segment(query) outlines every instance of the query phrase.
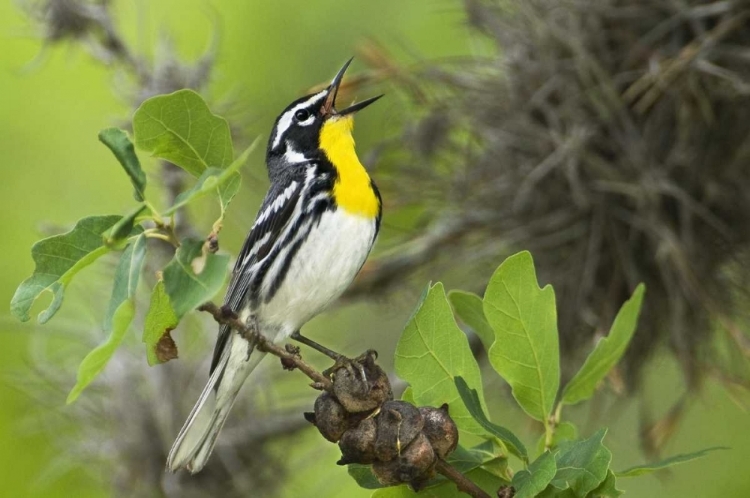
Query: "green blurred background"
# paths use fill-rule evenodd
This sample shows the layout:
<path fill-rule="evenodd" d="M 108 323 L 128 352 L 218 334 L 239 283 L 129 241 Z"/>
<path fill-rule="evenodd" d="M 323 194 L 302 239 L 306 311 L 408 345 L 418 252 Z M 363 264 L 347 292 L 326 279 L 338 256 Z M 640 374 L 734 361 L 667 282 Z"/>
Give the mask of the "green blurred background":
<path fill-rule="evenodd" d="M 239 101 L 248 136 L 268 133 L 274 117 L 284 106 L 314 84 L 327 80 L 365 39 L 376 39 L 403 62 L 471 54 L 485 49 L 482 41 L 466 29 L 460 2 L 454 0 L 354 2 L 327 0 L 262 2 L 171 0 L 159 2 L 116 2 L 118 23 L 137 49 L 152 47 L 167 33 L 181 56 L 194 59 L 208 47 L 215 27 L 220 31 L 219 54 L 209 93 L 218 100 L 229 94 Z M 29 250 L 46 226 L 65 227 L 87 214 L 124 213 L 132 204 L 128 181 L 96 137 L 98 130 L 127 121 L 131 109 L 121 80 L 73 43 L 47 48 L 15 4 L 6 1 L 0 5 L 0 155 L 4 162 L 0 187 L 4 262 L 0 267 L 0 301 L 8 304 L 17 284 L 34 270 Z M 72 470 L 59 473 L 49 467 L 62 455 L 54 441 L 60 428 L 76 424 L 60 396 L 49 399 L 32 389 L 34 335 L 48 334 L 64 342 L 66 331 L 78 327 L 96 327 L 106 300 L 106 291 L 96 295 L 97 279 L 105 270 L 91 269 L 81 281 L 74 281 L 61 312 L 46 326 L 18 323 L 3 313 L 0 331 L 0 358 L 4 380 L 0 386 L 0 471 L 3 496 L 107 496 L 112 493 L 104 475 L 76 465 L 72 452 Z M 688 409 L 666 453 L 686 452 L 721 444 L 732 448 L 675 469 L 669 475 L 622 480 L 620 486 L 632 496 L 750 496 L 750 474 L 741 470 L 750 455 L 750 434 L 747 414 L 721 387 L 709 382 L 699 397 Z M 615 469 L 643 461 L 637 443 L 638 403 L 646 403 L 659 415 L 677 399 L 682 379 L 674 362 L 666 356 L 653 362 L 647 371 L 646 389 L 641 399 L 619 402 L 600 398 L 605 413 L 593 421 L 588 407 L 569 411 L 571 417 L 582 425 L 606 423 L 611 428 L 606 440 L 615 455 Z M 411 307 L 386 301 L 369 307 L 360 305 L 339 308 L 315 320 L 308 333 L 324 342 L 339 341 L 342 351 L 353 353 L 370 346 L 377 347 L 386 366 Z M 294 451 L 284 448 L 290 472 L 279 496 L 369 496 L 348 478 L 345 468 L 335 466 L 336 448 L 310 431 L 293 441 Z M 262 154 L 257 152 L 244 171 L 243 190 L 232 206 L 221 248 L 236 254 L 266 186 Z M 398 98 L 385 98 L 359 119 L 356 134 L 362 156 L 379 141 L 397 134 L 402 115 Z M 494 396 L 493 417 L 498 421 L 521 432 L 530 443 L 536 435 L 506 397 Z M 60 378 L 72 385 L 77 357 L 56 367 Z M 278 395 L 312 399 L 314 394 L 298 388 Z M 485 393 L 504 392 L 498 382 L 492 382 Z M 417 294 L 406 294 L 399 302 L 416 303 Z M 209 352 L 189 349 L 184 354 L 202 356 Z M 379 331 L 375 345 L 363 337 Z M 198 222 L 210 227 L 210 217 L 197 216 Z M 385 211 L 385 227 L 395 227 Z M 84 426 L 78 433 L 82 439 L 87 434 Z M 82 396 L 97 396 L 93 390 Z M 156 174 L 152 163 L 148 174 Z"/>

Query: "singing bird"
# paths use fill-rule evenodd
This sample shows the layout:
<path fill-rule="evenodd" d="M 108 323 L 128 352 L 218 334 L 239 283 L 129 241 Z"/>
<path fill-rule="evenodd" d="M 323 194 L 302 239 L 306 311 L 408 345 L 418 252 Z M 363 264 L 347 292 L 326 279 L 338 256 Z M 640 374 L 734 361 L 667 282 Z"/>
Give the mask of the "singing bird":
<path fill-rule="evenodd" d="M 378 235 L 382 211 L 380 193 L 356 155 L 353 135 L 353 115 L 382 96 L 373 97 L 338 111 L 335 106 L 338 89 L 351 58 L 335 76 L 327 88 L 294 101 L 277 118 L 267 147 L 266 160 L 270 183 L 269 189 L 234 266 L 224 305 L 246 323 L 251 324 L 268 339 L 277 342 L 290 338 L 315 346 L 313 342 L 300 334 L 300 328 L 340 296 L 353 280 L 365 261 Z M 209 459 L 220 431 L 245 380 L 265 355 L 253 349 L 253 344 L 228 326 L 222 324 L 215 348 L 208 382 L 180 432 L 168 456 L 167 466 L 172 472 L 185 466 L 192 474 L 200 471 Z"/>

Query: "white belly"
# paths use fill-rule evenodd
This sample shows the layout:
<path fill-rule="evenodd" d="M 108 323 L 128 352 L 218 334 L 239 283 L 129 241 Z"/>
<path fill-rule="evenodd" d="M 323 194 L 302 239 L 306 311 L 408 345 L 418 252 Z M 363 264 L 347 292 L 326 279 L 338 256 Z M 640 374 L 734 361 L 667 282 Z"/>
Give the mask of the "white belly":
<path fill-rule="evenodd" d="M 262 329 L 277 329 L 275 341 L 283 340 L 324 309 L 334 300 L 339 297 L 352 281 L 361 267 L 370 251 L 375 234 L 375 220 L 348 213 L 342 209 L 323 212 L 317 227 L 313 227 L 307 239 L 300 248 L 290 266 L 286 277 L 276 293 L 269 303 L 262 303 L 255 313 Z"/>

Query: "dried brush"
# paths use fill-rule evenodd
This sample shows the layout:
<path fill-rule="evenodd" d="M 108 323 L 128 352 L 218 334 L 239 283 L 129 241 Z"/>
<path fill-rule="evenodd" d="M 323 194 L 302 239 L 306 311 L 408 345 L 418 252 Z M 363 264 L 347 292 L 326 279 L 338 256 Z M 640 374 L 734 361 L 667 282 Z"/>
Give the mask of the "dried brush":
<path fill-rule="evenodd" d="M 647 298 L 636 336 L 627 353 L 624 374 L 629 387 L 638 386 L 641 368 L 656 349 L 665 344 L 676 354 L 690 387 L 697 387 L 704 373 L 729 372 L 733 382 L 750 386 L 746 369 L 736 369 L 750 354 L 742 327 L 748 302 L 750 220 L 750 1 L 715 1 L 609 0 L 593 2 L 570 0 L 499 1 L 466 0 L 465 9 L 470 27 L 493 42 L 496 49 L 491 56 L 421 64 L 403 72 L 396 85 L 404 87 L 405 101 L 421 115 L 380 160 L 392 180 L 382 188 L 397 205 L 422 204 L 426 224 L 419 237 L 393 249 L 391 255 L 371 262 L 351 293 L 359 294 L 389 287 L 414 268 L 456 267 L 458 261 L 475 276 L 484 275 L 512 250 L 529 249 L 535 258 L 541 281 L 552 283 L 556 291 L 562 347 L 570 376 L 597 338 L 606 333 L 617 310 L 639 282 L 647 283 Z M 734 359 L 713 349 L 712 332 L 720 327 L 730 331 Z M 368 58 L 377 69 L 383 55 Z M 377 52 L 371 45 L 364 55 Z"/>

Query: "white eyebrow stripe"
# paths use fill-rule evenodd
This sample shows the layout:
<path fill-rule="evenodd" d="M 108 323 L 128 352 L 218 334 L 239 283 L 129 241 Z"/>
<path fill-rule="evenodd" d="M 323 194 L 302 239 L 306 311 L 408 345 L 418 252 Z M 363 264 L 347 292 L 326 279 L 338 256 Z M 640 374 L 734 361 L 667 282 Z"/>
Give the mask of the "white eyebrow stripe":
<path fill-rule="evenodd" d="M 280 145 L 282 137 L 292 124 L 292 121 L 295 113 L 299 110 L 310 106 L 322 98 L 327 94 L 327 88 L 309 98 L 305 101 L 295 106 L 283 114 L 279 119 L 276 128 L 276 133 L 272 145 L 272 149 L 276 148 Z"/>

